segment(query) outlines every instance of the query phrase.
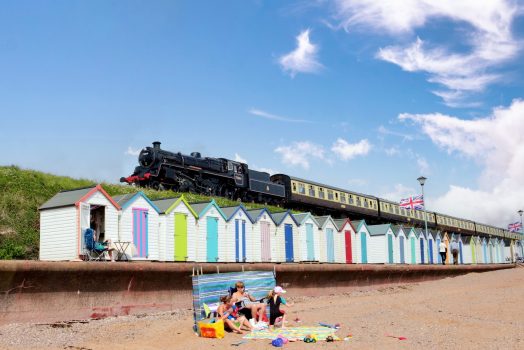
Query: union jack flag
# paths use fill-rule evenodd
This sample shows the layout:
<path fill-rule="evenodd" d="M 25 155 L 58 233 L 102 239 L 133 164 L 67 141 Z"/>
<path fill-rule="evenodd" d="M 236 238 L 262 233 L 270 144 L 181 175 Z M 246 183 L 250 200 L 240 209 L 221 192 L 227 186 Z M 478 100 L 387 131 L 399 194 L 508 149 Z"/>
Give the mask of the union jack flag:
<path fill-rule="evenodd" d="M 511 232 L 516 232 L 520 231 L 520 230 L 522 226 L 520 222 L 516 222 L 508 225 L 508 230 Z"/>
<path fill-rule="evenodd" d="M 401 208 L 410 209 L 420 210 L 424 210 L 424 200 L 422 195 L 417 195 L 419 196 L 409 197 L 401 200 L 399 204 Z"/>

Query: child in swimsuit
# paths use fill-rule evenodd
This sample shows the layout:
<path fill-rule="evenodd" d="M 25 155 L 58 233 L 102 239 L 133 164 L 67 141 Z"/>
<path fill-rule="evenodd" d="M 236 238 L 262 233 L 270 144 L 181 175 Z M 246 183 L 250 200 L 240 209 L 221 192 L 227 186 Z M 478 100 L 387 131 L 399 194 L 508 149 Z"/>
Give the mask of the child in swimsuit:
<path fill-rule="evenodd" d="M 280 286 L 276 286 L 268 295 L 268 302 L 270 310 L 270 314 L 269 325 L 270 329 L 273 329 L 276 319 L 280 317 L 282 318 L 281 324 L 282 324 L 281 328 L 285 328 L 285 320 L 287 309 L 290 305 L 286 301 L 281 295 L 287 292 Z"/>
<path fill-rule="evenodd" d="M 220 298 L 222 304 L 219 305 L 217 309 L 217 313 L 220 319 L 224 320 L 224 324 L 226 325 L 233 331 L 240 334 L 243 334 L 242 327 L 245 330 L 250 331 L 252 330 L 252 326 L 244 316 L 238 316 L 238 311 L 236 307 L 232 301 L 232 297 L 228 295 Z"/>
<path fill-rule="evenodd" d="M 235 285 L 237 292 L 233 293 L 232 297 L 234 303 L 240 303 L 240 308 L 239 312 L 244 315 L 243 310 L 247 309 L 251 311 L 251 315 L 255 320 L 257 322 L 262 321 L 265 310 L 265 304 L 259 302 L 251 295 L 245 291 L 245 286 L 243 282 L 239 281 Z"/>

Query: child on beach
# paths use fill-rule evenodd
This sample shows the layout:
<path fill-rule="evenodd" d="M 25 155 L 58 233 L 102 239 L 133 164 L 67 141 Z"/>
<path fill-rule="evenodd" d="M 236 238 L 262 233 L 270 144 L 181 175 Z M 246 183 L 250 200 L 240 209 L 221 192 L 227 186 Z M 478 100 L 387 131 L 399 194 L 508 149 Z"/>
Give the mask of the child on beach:
<path fill-rule="evenodd" d="M 250 331 L 252 330 L 252 326 L 244 316 L 238 316 L 238 311 L 232 300 L 232 296 L 228 295 L 220 298 L 221 303 L 217 309 L 218 318 L 224 320 L 224 324 L 228 326 L 232 331 L 239 334 L 243 334 L 242 327 L 245 330 Z"/>
<path fill-rule="evenodd" d="M 285 320 L 287 309 L 290 305 L 286 302 L 286 300 L 280 295 L 286 293 L 286 292 L 281 286 L 276 286 L 268 295 L 268 302 L 270 310 L 269 328 L 273 330 L 277 318 L 281 317 L 281 328 L 285 328 Z"/>
<path fill-rule="evenodd" d="M 239 309 L 239 314 L 244 314 L 243 311 L 250 310 L 252 318 L 255 319 L 255 322 L 259 322 L 262 321 L 265 310 L 265 304 L 259 302 L 251 295 L 245 291 L 245 286 L 242 281 L 238 281 L 235 285 L 237 290 L 232 296 L 234 303 L 240 304 Z"/>

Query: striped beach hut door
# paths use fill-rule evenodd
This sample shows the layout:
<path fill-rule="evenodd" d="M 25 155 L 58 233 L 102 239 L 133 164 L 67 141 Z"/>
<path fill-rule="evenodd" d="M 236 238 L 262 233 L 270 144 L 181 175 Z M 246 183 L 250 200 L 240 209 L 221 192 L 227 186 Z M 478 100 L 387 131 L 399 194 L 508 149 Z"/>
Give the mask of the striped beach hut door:
<path fill-rule="evenodd" d="M 429 263 L 432 264 L 434 263 L 433 257 L 434 259 L 433 252 L 433 241 L 431 238 L 428 242 L 428 246 L 429 252 L 428 257 L 429 255 Z"/>
<path fill-rule="evenodd" d="M 404 245 L 404 238 L 403 236 L 399 236 L 399 240 L 400 254 L 400 263 L 405 263 Z"/>
<path fill-rule="evenodd" d="M 218 218 L 214 217 L 207 217 L 207 235 L 206 239 L 207 245 L 207 262 L 216 262 L 219 260 L 218 253 Z"/>
<path fill-rule="evenodd" d="M 285 246 L 286 262 L 292 262 L 294 261 L 293 240 L 293 232 L 292 225 L 290 224 L 285 224 Z"/>
<path fill-rule="evenodd" d="M 420 240 L 420 250 L 421 260 L 421 264 L 424 264 L 425 263 L 424 246 L 424 241 L 421 237 Z"/>
<path fill-rule="evenodd" d="M 415 237 L 411 237 L 410 241 L 411 243 L 411 262 L 412 264 L 416 264 L 416 258 Z"/>
<path fill-rule="evenodd" d="M 361 251 L 362 259 L 361 263 L 367 263 L 367 239 L 366 234 L 365 232 L 361 232 Z"/>
<path fill-rule="evenodd" d="M 346 230 L 345 233 L 345 247 L 346 259 L 346 263 L 352 263 L 352 248 L 351 235 L 351 231 Z"/>
<path fill-rule="evenodd" d="M 267 262 L 271 261 L 270 235 L 270 224 L 271 223 L 263 221 L 265 222 L 260 222 L 261 236 L 261 247 L 262 251 L 261 252 L 262 260 L 263 262 Z"/>
<path fill-rule="evenodd" d="M 245 224 L 245 220 L 241 220 L 235 219 L 235 246 L 236 262 L 242 262 L 246 261 L 246 239 Z"/>
<path fill-rule="evenodd" d="M 147 209 L 137 209 L 133 208 L 133 242 L 136 246 L 137 252 L 138 257 L 144 258 L 148 258 L 148 214 Z"/>
<path fill-rule="evenodd" d="M 388 239 L 388 262 L 391 264 L 393 264 L 393 239 L 392 235 L 387 235 Z"/>
<path fill-rule="evenodd" d="M 313 224 L 308 223 L 307 225 L 306 223 L 306 235 L 307 255 L 307 260 L 309 261 L 313 261 L 315 260 L 314 251 L 314 247 L 313 228 Z"/>
<path fill-rule="evenodd" d="M 438 264 L 441 264 L 442 262 L 440 252 L 440 241 L 441 243 L 440 239 L 437 239 L 436 243 L 437 253 L 438 251 L 437 258 Z"/>
<path fill-rule="evenodd" d="M 488 259 L 487 250 L 486 242 L 484 241 L 482 242 L 484 257 L 484 263 L 488 263 Z"/>
<path fill-rule="evenodd" d="M 492 263 L 493 263 L 493 246 L 491 242 L 489 244 L 489 262 Z"/>
<path fill-rule="evenodd" d="M 474 240 L 473 239 L 470 241 L 471 251 L 472 259 L 472 263 L 475 264 L 477 263 L 476 258 L 476 249 Z"/>
<path fill-rule="evenodd" d="M 327 249 L 327 258 L 328 262 L 333 262 L 335 261 L 334 254 L 334 244 L 333 229 L 329 228 L 327 229 L 326 229 Z"/>
<path fill-rule="evenodd" d="M 460 264 L 463 264 L 463 244 L 460 240 L 459 242 L 459 258 Z"/>
<path fill-rule="evenodd" d="M 187 215 L 183 213 L 175 213 L 174 238 L 174 261 L 186 261 L 188 255 L 187 252 Z"/>

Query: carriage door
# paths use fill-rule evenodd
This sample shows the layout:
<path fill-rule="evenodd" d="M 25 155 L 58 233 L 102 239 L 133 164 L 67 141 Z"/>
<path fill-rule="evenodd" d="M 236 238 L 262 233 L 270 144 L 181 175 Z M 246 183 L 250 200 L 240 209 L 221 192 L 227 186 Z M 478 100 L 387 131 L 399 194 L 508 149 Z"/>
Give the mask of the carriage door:
<path fill-rule="evenodd" d="M 351 231 L 347 231 L 346 229 L 345 234 L 345 245 L 346 259 L 346 263 L 352 263 L 352 248 L 351 235 Z"/>
<path fill-rule="evenodd" d="M 424 264 L 425 263 L 424 248 L 424 241 L 421 237 L 420 240 L 420 252 L 421 260 L 421 264 Z"/>
<path fill-rule="evenodd" d="M 429 263 L 432 264 L 434 263 L 433 256 L 433 241 L 432 239 L 428 241 L 429 249 L 428 255 L 429 259 Z"/>
<path fill-rule="evenodd" d="M 410 240 L 411 244 L 411 262 L 412 264 L 416 264 L 416 255 L 415 242 L 415 238 L 413 237 L 412 236 Z"/>
<path fill-rule="evenodd" d="M 79 237 L 80 241 L 78 245 L 80 250 L 79 254 L 84 254 L 85 244 L 85 239 L 84 237 L 86 229 L 90 227 L 90 204 L 80 202 L 80 227 L 81 231 Z"/>
<path fill-rule="evenodd" d="M 235 219 L 235 246 L 236 262 L 246 262 L 246 239 L 245 224 L 245 220 L 241 220 Z"/>
<path fill-rule="evenodd" d="M 218 218 L 214 217 L 207 217 L 207 235 L 206 239 L 207 243 L 207 262 L 217 262 L 219 258 L 218 255 Z"/>
<path fill-rule="evenodd" d="M 400 256 L 400 263 L 404 264 L 405 263 L 404 248 L 404 238 L 403 236 L 399 236 L 399 240 Z"/>
<path fill-rule="evenodd" d="M 326 229 L 327 249 L 327 258 L 328 262 L 333 262 L 335 261 L 334 256 L 334 244 L 333 229 L 328 229 L 330 228 Z"/>
<path fill-rule="evenodd" d="M 133 208 L 133 242 L 136 246 L 137 252 L 138 257 L 143 258 L 148 258 L 148 214 L 147 209 L 137 209 Z"/>
<path fill-rule="evenodd" d="M 174 238 L 174 261 L 186 261 L 188 256 L 187 251 L 187 215 L 182 213 L 175 213 Z"/>
<path fill-rule="evenodd" d="M 292 262 L 294 261 L 293 240 L 293 234 L 292 225 L 290 224 L 285 224 L 285 246 L 286 262 Z"/>
<path fill-rule="evenodd" d="M 313 261 L 315 260 L 314 251 L 314 242 L 313 229 L 313 225 L 311 224 L 306 224 L 306 235 L 307 255 L 307 260 L 309 261 Z"/>
<path fill-rule="evenodd" d="M 263 262 L 267 262 L 271 261 L 270 239 L 270 226 L 269 222 L 260 222 L 261 236 L 261 244 L 262 250 L 261 254 Z"/>
<path fill-rule="evenodd" d="M 361 232 L 361 249 L 362 259 L 361 263 L 367 263 L 367 239 L 366 234 L 365 232 Z"/>
<path fill-rule="evenodd" d="M 388 239 L 388 262 L 391 264 L 393 264 L 393 239 L 392 235 L 387 235 Z"/>

